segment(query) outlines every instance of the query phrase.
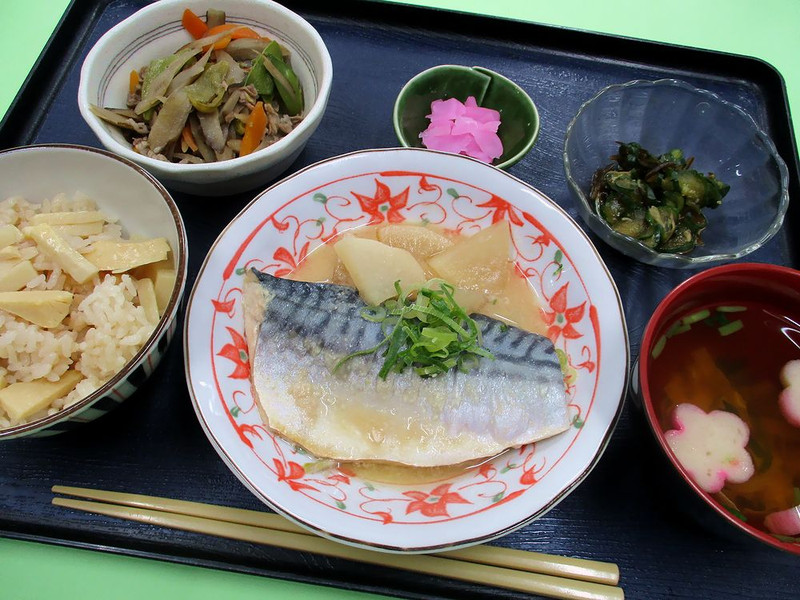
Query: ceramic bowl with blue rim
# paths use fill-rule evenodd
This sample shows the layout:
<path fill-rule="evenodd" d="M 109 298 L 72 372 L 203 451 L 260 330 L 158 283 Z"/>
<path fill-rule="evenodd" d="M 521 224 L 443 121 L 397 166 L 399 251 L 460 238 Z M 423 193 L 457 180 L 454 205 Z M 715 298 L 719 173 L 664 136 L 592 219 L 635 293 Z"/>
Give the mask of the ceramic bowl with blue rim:
<path fill-rule="evenodd" d="M 0 248 L 0 340 L 0 439 L 49 436 L 69 431 L 106 414 L 135 392 L 157 367 L 175 331 L 177 315 L 185 287 L 187 268 L 187 238 L 180 211 L 167 190 L 144 169 L 107 151 L 83 146 L 54 144 L 19 147 L 0 152 L 0 234 L 17 240 Z M 121 266 L 102 261 L 111 260 L 99 241 L 103 237 L 111 244 L 157 241 L 158 261 L 121 272 Z M 56 359 L 42 344 L 61 336 L 74 336 L 74 345 L 60 351 Z M 88 277 L 80 289 L 74 285 L 79 264 L 93 264 L 99 271 Z M 136 331 L 135 340 L 108 336 L 102 320 L 111 321 L 115 332 Z M 56 323 L 48 322 L 66 293 L 69 312 Z M 45 396 L 56 394 L 59 383 L 70 388 L 47 405 Z M 95 295 L 100 281 L 115 288 L 107 293 Z M 103 215 L 103 231 L 93 231 L 98 213 Z M 105 249 L 132 251 L 133 246 L 106 245 Z M 126 330 L 120 324 L 133 317 L 139 323 Z M 38 346 L 25 347 L 19 340 L 33 340 Z M 80 258 L 76 258 L 59 244 L 66 243 Z M 90 307 L 93 298 L 110 300 Z M 23 295 L 31 291 L 44 291 L 37 297 Z M 25 274 L 30 267 L 38 272 L 33 278 Z M 138 260 L 126 253 L 129 266 Z M 95 341 L 86 342 L 93 328 Z M 95 359 L 84 358 L 90 348 Z M 82 322 L 75 321 L 79 306 Z M 144 251 L 145 245 L 135 245 L 136 251 Z M 120 291 L 124 280 L 128 291 Z M 140 283 L 147 278 L 153 285 Z"/>

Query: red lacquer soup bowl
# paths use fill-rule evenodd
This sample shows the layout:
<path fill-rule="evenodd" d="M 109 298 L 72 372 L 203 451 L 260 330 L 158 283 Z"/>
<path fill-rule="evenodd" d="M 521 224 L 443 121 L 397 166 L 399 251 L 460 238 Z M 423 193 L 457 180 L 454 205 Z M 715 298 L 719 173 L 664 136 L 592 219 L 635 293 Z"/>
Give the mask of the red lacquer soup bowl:
<path fill-rule="evenodd" d="M 692 276 L 669 293 L 658 306 L 645 329 L 638 362 L 638 374 L 634 373 L 632 387 L 642 402 L 647 421 L 672 470 L 678 475 L 678 487 L 689 489 L 691 508 L 698 508 L 694 515 L 721 533 L 741 538 L 741 534 L 789 552 L 800 554 L 800 535 L 769 527 L 776 514 L 797 509 L 800 481 L 800 430 L 784 412 L 779 399 L 786 386 L 782 373 L 787 362 L 800 359 L 800 272 L 787 267 L 757 263 L 737 263 L 713 268 Z M 710 462 L 701 465 L 695 458 L 686 456 L 673 440 L 691 430 L 690 424 L 676 420 L 675 406 L 683 403 L 697 405 L 705 414 L 734 413 L 746 426 L 747 435 L 724 452 L 735 468 L 751 472 L 746 482 L 726 480 L 720 491 L 721 479 L 709 483 L 702 473 L 711 473 L 716 477 L 730 467 Z M 703 430 L 693 448 L 714 454 L 717 448 L 704 445 L 714 435 L 715 419 L 700 415 Z"/>

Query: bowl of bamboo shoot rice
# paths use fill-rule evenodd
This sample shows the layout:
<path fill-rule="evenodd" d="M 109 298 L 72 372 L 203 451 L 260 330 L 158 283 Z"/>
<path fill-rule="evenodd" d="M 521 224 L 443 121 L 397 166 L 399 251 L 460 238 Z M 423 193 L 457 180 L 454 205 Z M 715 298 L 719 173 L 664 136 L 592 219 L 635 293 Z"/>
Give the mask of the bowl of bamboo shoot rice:
<path fill-rule="evenodd" d="M 80 73 L 78 105 L 83 118 L 105 148 L 144 167 L 170 189 L 205 196 L 222 196 L 258 188 L 277 178 L 295 161 L 319 125 L 325 111 L 332 84 L 332 62 L 325 43 L 317 31 L 303 18 L 271 0 L 160 0 L 126 17 L 102 36 L 87 55 Z"/>
<path fill-rule="evenodd" d="M 144 169 L 103 149 L 56 144 L 21 147 L 0 152 L 0 439 L 52 435 L 67 431 L 103 415 L 131 395 L 156 367 L 175 331 L 175 319 L 185 286 L 187 259 L 186 234 L 180 213 L 168 191 Z"/>

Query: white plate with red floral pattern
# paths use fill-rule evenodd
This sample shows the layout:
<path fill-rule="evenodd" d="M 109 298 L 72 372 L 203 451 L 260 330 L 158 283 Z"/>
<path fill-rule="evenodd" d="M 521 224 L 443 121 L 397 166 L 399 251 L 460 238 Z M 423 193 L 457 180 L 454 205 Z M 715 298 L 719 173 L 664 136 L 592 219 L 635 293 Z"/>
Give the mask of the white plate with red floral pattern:
<path fill-rule="evenodd" d="M 189 300 L 184 333 L 186 376 L 195 411 L 210 441 L 234 474 L 268 506 L 320 535 L 349 544 L 397 552 L 434 551 L 488 541 L 523 526 L 547 512 L 576 487 L 599 460 L 619 417 L 625 392 L 629 350 L 623 310 L 616 286 L 594 246 L 567 213 L 536 189 L 498 169 L 464 156 L 407 148 L 362 151 L 326 160 L 293 174 L 259 194 L 222 232 L 203 263 Z M 264 426 L 250 389 L 248 356 L 243 331 L 241 287 L 244 270 L 252 266 L 278 276 L 290 274 L 313 248 L 347 229 L 371 224 L 428 222 L 469 235 L 503 218 L 510 222 L 514 259 L 539 297 L 551 341 L 566 354 L 577 377 L 567 385 L 572 426 L 566 432 L 537 443 L 511 449 L 475 468 L 454 471 L 438 479 L 393 483 L 376 476 L 318 460 Z"/>

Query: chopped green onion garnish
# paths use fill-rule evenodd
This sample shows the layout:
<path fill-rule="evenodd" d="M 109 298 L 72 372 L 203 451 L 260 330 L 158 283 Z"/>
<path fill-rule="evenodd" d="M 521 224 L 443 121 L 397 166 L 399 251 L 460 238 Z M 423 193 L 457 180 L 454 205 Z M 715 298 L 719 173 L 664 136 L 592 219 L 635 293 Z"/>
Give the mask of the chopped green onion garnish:
<path fill-rule="evenodd" d="M 731 514 L 739 519 L 744 522 L 748 521 L 747 517 L 740 511 L 736 508 L 731 506 L 725 506 L 725 507 Z"/>
<path fill-rule="evenodd" d="M 384 306 L 370 306 L 365 308 L 361 312 L 361 316 L 366 320 L 373 322 L 383 322 L 386 318 L 388 313 Z"/>
<path fill-rule="evenodd" d="M 720 335 L 725 336 L 730 335 L 742 329 L 743 328 L 743 324 L 741 320 L 737 320 L 721 326 L 718 329 Z"/>
<path fill-rule="evenodd" d="M 559 361 L 560 368 L 564 377 L 564 381 L 568 386 L 573 384 L 577 378 L 577 371 L 573 366 L 569 364 L 569 359 L 565 351 L 557 348 L 555 351 Z"/>
<path fill-rule="evenodd" d="M 666 335 L 662 335 L 657 341 L 654 345 L 651 351 L 651 357 L 654 359 L 658 358 L 662 352 L 665 346 L 667 339 Z"/>
<path fill-rule="evenodd" d="M 742 312 L 747 310 L 747 308 L 743 306 L 720 306 L 715 309 L 720 312 L 725 312 L 729 313 L 738 312 Z"/>
<path fill-rule="evenodd" d="M 399 282 L 395 283 L 398 298 L 388 300 L 381 305 L 367 307 L 362 312 L 362 318 L 374 322 L 381 323 L 385 337 L 380 343 L 372 348 L 354 352 L 342 358 L 333 368 L 334 372 L 343 364 L 352 358 L 374 353 L 386 346 L 383 356 L 384 362 L 379 372 L 379 377 L 385 380 L 390 372 L 401 372 L 410 367 L 421 377 L 432 377 L 454 369 L 465 372 L 477 365 L 479 358 L 495 359 L 493 354 L 481 346 L 481 335 L 476 323 L 453 299 L 454 287 L 438 279 L 429 281 L 417 292 L 416 299 L 412 300 L 399 288 Z"/>
<path fill-rule="evenodd" d="M 776 534 L 773 533 L 772 536 L 781 541 L 789 543 L 796 543 L 800 541 L 800 537 L 795 537 Z"/>
<path fill-rule="evenodd" d="M 683 321 L 678 321 L 668 330 L 666 334 L 667 338 L 672 337 L 679 334 L 687 332 L 691 330 L 691 326 L 682 322 Z"/>
<path fill-rule="evenodd" d="M 682 322 L 687 325 L 690 325 L 694 323 L 699 322 L 705 319 L 710 316 L 710 312 L 707 308 L 683 317 Z"/>

